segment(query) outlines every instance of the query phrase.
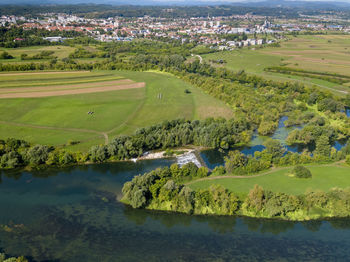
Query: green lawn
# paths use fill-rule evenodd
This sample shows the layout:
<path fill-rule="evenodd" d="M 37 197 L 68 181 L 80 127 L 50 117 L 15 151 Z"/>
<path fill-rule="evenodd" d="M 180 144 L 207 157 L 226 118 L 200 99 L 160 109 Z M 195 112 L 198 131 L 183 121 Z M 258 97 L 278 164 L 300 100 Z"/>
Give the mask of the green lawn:
<path fill-rule="evenodd" d="M 328 72 L 333 72 L 335 73 L 349 75 L 350 69 L 350 52 L 349 47 L 350 43 L 350 39 L 349 35 L 317 35 L 313 36 L 299 36 L 281 44 L 281 48 L 267 48 L 262 50 L 262 53 L 272 55 L 282 56 L 286 58 L 284 62 L 288 64 L 289 67 L 301 68 L 307 70 L 312 70 Z"/>
<path fill-rule="evenodd" d="M 283 57 L 279 57 L 279 56 L 262 53 L 260 49 L 256 50 L 240 49 L 241 50 L 227 51 L 212 53 L 207 55 L 203 55 L 203 59 L 208 60 L 206 61 L 213 60 L 217 60 L 221 59 L 226 61 L 225 67 L 235 71 L 244 70 L 249 73 L 260 73 L 264 72 L 264 68 L 271 66 L 279 66 L 283 61 Z"/>
<path fill-rule="evenodd" d="M 134 132 L 135 128 L 147 126 L 158 123 L 162 121 L 181 118 L 190 119 L 204 119 L 208 117 L 224 117 L 229 118 L 233 116 L 232 110 L 222 102 L 208 95 L 177 78 L 169 74 L 153 72 L 120 72 L 119 74 L 125 78 L 131 79 L 138 82 L 143 81 L 147 83 L 146 93 L 146 97 L 142 106 L 139 111 L 128 119 L 123 126 L 116 130 L 111 134 L 115 135 L 121 133 L 125 133 L 129 134 Z M 185 89 L 191 90 L 190 94 L 184 93 Z"/>
<path fill-rule="evenodd" d="M 55 56 L 59 59 L 65 58 L 76 49 L 76 48 L 68 46 L 32 46 L 32 47 L 10 48 L 0 48 L 0 52 L 6 51 L 7 52 L 15 58 L 13 59 L 5 59 L 7 60 L 0 59 L 0 63 L 22 63 L 35 62 L 48 61 L 46 60 L 26 60 L 22 61 L 20 58 L 21 54 L 28 54 L 28 56 L 32 56 L 38 54 L 42 51 L 54 51 L 53 57 L 54 56 Z"/>
<path fill-rule="evenodd" d="M 24 98 L 0 99 L 0 119 L 1 123 L 0 134 L 1 138 L 13 137 L 25 139 L 33 143 L 60 145 L 64 144 L 69 140 L 77 140 L 83 143 L 72 148 L 86 149 L 93 144 L 104 142 L 104 138 L 107 134 L 109 139 L 121 134 L 131 134 L 138 128 L 156 124 L 162 121 L 181 118 L 190 119 L 204 119 L 208 117 L 224 117 L 229 118 L 233 116 L 232 110 L 222 102 L 217 100 L 177 78 L 169 74 L 153 72 L 137 72 L 98 71 L 94 72 L 62 73 L 28 74 L 18 75 L 0 74 L 0 86 L 6 87 L 7 82 L 9 86 L 20 87 L 36 86 L 39 82 L 41 86 L 47 86 L 51 83 L 59 83 L 68 87 L 72 84 L 79 82 L 83 85 L 92 81 L 100 81 L 102 86 L 104 81 L 123 78 L 130 79 L 136 82 L 146 82 L 146 88 L 142 88 L 85 94 L 38 98 Z M 184 89 L 189 89 L 192 93 L 186 94 Z M 90 111 L 94 111 L 93 116 L 86 113 Z"/>
<path fill-rule="evenodd" d="M 207 188 L 214 184 L 222 185 L 226 188 L 234 192 L 241 193 L 246 193 L 257 184 L 266 189 L 276 192 L 282 192 L 297 195 L 305 193 L 308 190 L 317 190 L 328 191 L 331 189 L 336 187 L 341 188 L 345 188 L 350 187 L 350 166 L 332 165 L 320 165 L 318 166 L 312 166 L 308 167 L 314 176 L 310 179 L 298 179 L 289 175 L 291 168 L 285 168 L 277 171 L 273 171 L 264 175 L 258 177 L 236 178 L 229 178 L 199 181 L 189 185 L 193 189 L 200 189 Z"/>
<path fill-rule="evenodd" d="M 61 72 L 29 72 L 9 73 L 5 72 L 0 74 L 0 88 L 19 88 L 32 87 L 43 86 L 64 85 L 68 85 L 75 84 L 73 85 L 88 83 L 108 81 L 118 80 L 124 77 L 119 76 L 112 72 L 100 72 L 78 71 L 63 71 Z"/>
<path fill-rule="evenodd" d="M 66 144 L 69 140 L 76 141 L 84 141 L 84 144 L 80 144 L 73 146 L 79 149 L 86 149 L 86 145 L 89 144 L 89 141 L 94 141 L 94 144 L 104 144 L 104 139 L 102 135 L 91 133 L 69 131 L 61 130 L 47 129 L 37 128 L 33 128 L 25 126 L 19 126 L 7 124 L 0 124 L 0 138 L 14 137 L 19 139 L 23 139 L 27 141 L 31 141 L 33 143 L 37 143 L 51 145 L 61 145 Z"/>
<path fill-rule="evenodd" d="M 0 99 L 0 120 L 5 121 L 44 126 L 68 128 L 73 128 L 86 129 L 98 131 L 107 131 L 121 124 L 126 116 L 134 112 L 145 97 L 144 88 L 135 89 L 96 93 L 40 98 L 27 98 L 5 99 Z M 93 111 L 94 115 L 87 115 L 88 111 Z"/>

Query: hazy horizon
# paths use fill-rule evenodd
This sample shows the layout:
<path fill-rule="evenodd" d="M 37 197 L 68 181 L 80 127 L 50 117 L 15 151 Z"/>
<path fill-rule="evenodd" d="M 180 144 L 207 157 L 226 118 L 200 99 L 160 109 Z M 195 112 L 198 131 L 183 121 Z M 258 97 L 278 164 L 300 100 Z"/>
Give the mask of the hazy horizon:
<path fill-rule="evenodd" d="M 277 5 L 284 2 L 323 2 L 329 4 L 343 3 L 350 4 L 350 0 L 328 1 L 330 0 L 285 0 L 281 1 L 277 0 L 219 0 L 195 0 L 190 2 L 186 0 L 130 0 L 72 0 L 11 0 L 2 0 L 0 4 L 44 4 L 48 3 L 63 4 L 84 4 L 82 3 L 91 4 L 120 4 L 143 5 L 151 4 L 170 5 L 174 4 L 195 5 L 198 3 L 209 4 L 235 4 L 240 3 L 244 4 L 264 2 L 273 4 Z"/>

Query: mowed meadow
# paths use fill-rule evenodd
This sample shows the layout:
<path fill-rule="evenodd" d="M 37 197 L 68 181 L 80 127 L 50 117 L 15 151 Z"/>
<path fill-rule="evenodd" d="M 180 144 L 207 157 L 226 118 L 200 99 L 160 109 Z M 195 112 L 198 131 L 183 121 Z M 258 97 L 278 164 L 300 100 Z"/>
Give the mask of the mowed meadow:
<path fill-rule="evenodd" d="M 0 73 L 0 138 L 14 137 L 24 139 L 32 143 L 67 146 L 74 149 L 87 150 L 91 145 L 106 143 L 114 137 L 121 134 L 130 134 L 140 127 L 144 127 L 164 121 L 181 118 L 190 119 L 204 119 L 208 117 L 232 117 L 232 110 L 222 102 L 217 100 L 171 75 L 157 72 L 83 71 L 62 71 L 58 72 L 36 72 Z M 71 142 L 80 142 L 75 145 Z M 190 92 L 185 92 L 186 88 Z"/>
<path fill-rule="evenodd" d="M 331 91 L 338 95 L 344 95 L 350 91 L 349 87 L 350 83 L 340 84 L 334 83 L 320 79 L 280 73 L 266 72 L 264 68 L 280 66 L 301 70 L 314 71 L 325 73 L 334 73 L 347 76 L 350 76 L 350 35 L 303 35 L 295 37 L 290 36 L 289 40 L 280 43 L 281 47 L 275 47 L 255 48 L 253 47 L 230 51 L 225 51 L 202 56 L 206 61 L 223 59 L 227 63 L 217 66 L 224 66 L 235 71 L 244 70 L 249 73 L 263 76 L 264 78 L 283 82 L 288 81 L 294 81 L 310 85 L 315 85 L 327 90 Z"/>
<path fill-rule="evenodd" d="M 310 191 L 322 191 L 327 192 L 335 188 L 340 188 L 344 189 L 350 187 L 350 167 L 342 164 L 332 164 L 328 165 L 313 165 L 307 166 L 312 174 L 312 178 L 307 179 L 297 178 L 290 175 L 292 167 L 279 168 L 274 170 L 267 171 L 257 175 L 242 177 L 229 177 L 224 178 L 220 177 L 213 177 L 196 181 L 190 184 L 191 188 L 196 190 L 201 189 L 206 189 L 213 185 L 221 185 L 233 192 L 236 192 L 244 195 L 248 193 L 256 184 L 265 188 L 263 189 L 295 195 L 300 195 Z"/>

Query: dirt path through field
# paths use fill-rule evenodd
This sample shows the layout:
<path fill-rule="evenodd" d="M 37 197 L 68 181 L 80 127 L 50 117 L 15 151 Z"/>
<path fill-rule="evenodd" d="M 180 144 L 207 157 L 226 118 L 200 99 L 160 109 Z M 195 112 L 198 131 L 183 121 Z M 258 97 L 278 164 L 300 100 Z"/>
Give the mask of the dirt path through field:
<path fill-rule="evenodd" d="M 290 169 L 293 166 L 286 166 L 288 167 L 284 167 L 272 168 L 266 172 L 254 175 L 238 176 L 216 176 L 203 178 L 188 182 L 189 183 L 185 183 L 185 185 L 189 185 L 193 184 L 197 182 L 204 181 L 216 180 L 221 179 L 247 179 L 265 176 L 276 172 L 282 170 Z M 338 164 L 340 164 L 344 162 L 345 161 L 339 161 L 339 162 L 328 164 L 322 165 L 325 166 L 338 166 Z M 316 167 L 321 165 L 308 165 L 308 167 Z"/>
<path fill-rule="evenodd" d="M 141 83 L 136 83 L 123 85 L 111 86 L 98 87 L 88 88 L 84 88 L 68 90 L 57 90 L 53 91 L 35 92 L 10 93 L 4 94 L 0 94 L 0 99 L 11 98 L 32 98 L 45 97 L 58 96 L 71 95 L 82 94 L 93 93 L 104 92 L 121 90 L 139 88 L 145 87 L 145 83 L 143 82 L 139 82 Z"/>
<path fill-rule="evenodd" d="M 286 167 L 282 168 L 273 168 L 266 172 L 259 174 L 255 175 L 239 176 L 220 176 L 208 177 L 191 181 L 187 183 L 185 183 L 185 185 L 189 185 L 197 182 L 204 181 L 213 180 L 230 178 L 235 179 L 241 178 L 243 179 L 254 178 L 264 176 L 275 172 L 281 170 L 287 169 L 290 167 Z"/>
<path fill-rule="evenodd" d="M 48 86 L 32 87 L 10 88 L 0 88 L 0 94 L 7 93 L 19 93 L 30 92 L 49 91 L 61 90 L 65 89 L 68 90 L 72 89 L 76 89 L 94 87 L 114 86 L 117 85 L 130 84 L 135 83 L 135 82 L 129 79 L 121 79 L 119 80 L 108 81 L 98 82 L 85 83 L 77 84 L 58 85 Z"/>

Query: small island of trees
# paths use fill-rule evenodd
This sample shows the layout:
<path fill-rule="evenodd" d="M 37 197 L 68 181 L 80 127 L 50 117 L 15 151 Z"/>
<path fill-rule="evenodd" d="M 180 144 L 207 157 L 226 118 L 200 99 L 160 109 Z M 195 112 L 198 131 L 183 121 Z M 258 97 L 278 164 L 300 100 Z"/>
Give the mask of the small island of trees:
<path fill-rule="evenodd" d="M 310 170 L 303 166 L 299 166 L 299 165 L 293 168 L 291 172 L 295 177 L 300 178 L 312 178 L 312 174 Z"/>

